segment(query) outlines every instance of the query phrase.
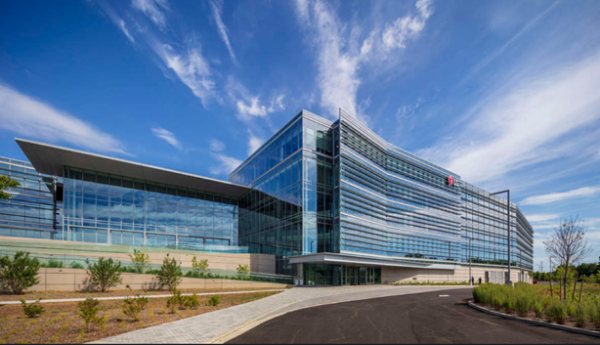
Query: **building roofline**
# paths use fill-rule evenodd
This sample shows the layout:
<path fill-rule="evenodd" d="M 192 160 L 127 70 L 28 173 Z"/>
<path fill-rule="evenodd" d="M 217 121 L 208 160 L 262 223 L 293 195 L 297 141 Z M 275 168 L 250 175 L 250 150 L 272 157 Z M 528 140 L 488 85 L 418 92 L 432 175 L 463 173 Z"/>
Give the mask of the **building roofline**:
<path fill-rule="evenodd" d="M 197 190 L 234 197 L 238 197 L 250 190 L 250 188 L 229 182 L 178 171 L 92 153 L 24 139 L 15 138 L 15 140 L 36 170 L 40 173 L 57 176 L 64 177 L 64 168 L 69 167 L 126 177 L 152 182 Z"/>

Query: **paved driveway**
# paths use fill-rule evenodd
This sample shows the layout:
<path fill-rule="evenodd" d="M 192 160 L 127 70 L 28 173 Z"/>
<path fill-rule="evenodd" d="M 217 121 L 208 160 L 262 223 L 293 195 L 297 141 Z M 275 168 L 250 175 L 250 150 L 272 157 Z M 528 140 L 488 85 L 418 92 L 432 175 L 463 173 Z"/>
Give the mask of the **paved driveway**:
<path fill-rule="evenodd" d="M 442 286 L 389 286 L 377 285 L 369 286 L 330 287 L 313 288 L 309 287 L 288 289 L 279 294 L 241 305 L 169 323 L 143 329 L 100 340 L 103 343 L 180 343 L 225 342 L 265 321 L 288 312 L 323 304 L 406 294 L 412 294 L 427 291 L 435 291 L 449 288 Z M 455 287 L 462 290 L 470 292 L 470 287 Z"/>
<path fill-rule="evenodd" d="M 600 338 L 588 336 L 535 326 L 490 315 L 474 310 L 461 301 L 471 297 L 470 290 L 457 289 L 416 294 L 381 298 L 314 307 L 289 313 L 266 322 L 231 340 L 230 344 L 247 343 L 270 343 L 293 344 L 321 343 L 342 344 L 367 343 L 416 343 L 547 343 L 600 343 Z M 444 298 L 439 295 L 449 295 Z"/>

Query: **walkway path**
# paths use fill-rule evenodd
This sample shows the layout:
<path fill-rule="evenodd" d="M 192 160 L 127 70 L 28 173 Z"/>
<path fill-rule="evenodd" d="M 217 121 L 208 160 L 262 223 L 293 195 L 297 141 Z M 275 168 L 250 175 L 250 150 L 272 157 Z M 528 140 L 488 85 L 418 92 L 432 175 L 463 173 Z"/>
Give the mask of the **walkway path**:
<path fill-rule="evenodd" d="M 293 311 L 319 305 L 374 298 L 451 289 L 470 289 L 466 286 L 391 286 L 377 285 L 370 286 L 325 287 L 313 288 L 308 287 L 288 289 L 281 293 L 248 303 L 216 311 L 181 320 L 123 334 L 98 341 L 97 343 L 201 343 L 205 342 L 218 343 L 223 343 L 262 323 L 275 317 Z"/>

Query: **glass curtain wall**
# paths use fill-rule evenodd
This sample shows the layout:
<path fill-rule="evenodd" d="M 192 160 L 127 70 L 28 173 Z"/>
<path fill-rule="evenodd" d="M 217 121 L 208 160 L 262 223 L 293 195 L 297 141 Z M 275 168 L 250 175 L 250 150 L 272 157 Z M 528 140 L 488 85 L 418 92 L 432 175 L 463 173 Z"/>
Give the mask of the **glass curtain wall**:
<path fill-rule="evenodd" d="M 5 175 L 19 182 L 21 186 L 14 188 L 9 188 L 5 191 L 14 197 L 10 200 L 0 200 L 0 236 L 6 236 L 47 239 L 61 239 L 62 231 L 56 231 L 62 227 L 62 194 L 54 198 L 54 183 L 56 181 L 57 193 L 62 192 L 62 178 L 55 179 L 51 176 L 38 173 L 29 162 L 19 160 L 0 157 L 0 175 Z"/>
<path fill-rule="evenodd" d="M 462 260 L 460 232 L 460 190 L 455 186 L 449 186 L 446 181 L 451 173 L 422 161 L 384 142 L 354 121 L 343 115 L 340 118 L 340 156 L 339 160 L 340 174 L 340 203 L 341 251 L 346 252 L 381 255 L 396 257 L 456 261 Z"/>
<path fill-rule="evenodd" d="M 238 208 L 236 199 L 213 194 L 116 176 L 70 168 L 65 169 L 65 225 L 63 231 L 65 240 L 125 245 L 186 248 L 199 250 L 210 247 L 238 246 Z"/>

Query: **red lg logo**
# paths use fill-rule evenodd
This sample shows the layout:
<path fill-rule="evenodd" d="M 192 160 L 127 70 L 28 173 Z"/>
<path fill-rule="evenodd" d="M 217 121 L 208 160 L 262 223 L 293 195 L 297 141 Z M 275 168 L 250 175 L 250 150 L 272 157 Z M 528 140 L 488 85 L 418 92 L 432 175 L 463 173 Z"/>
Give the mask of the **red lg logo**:
<path fill-rule="evenodd" d="M 447 182 L 449 186 L 453 186 L 454 182 L 453 178 L 452 176 L 448 176 L 447 181 Z"/>

